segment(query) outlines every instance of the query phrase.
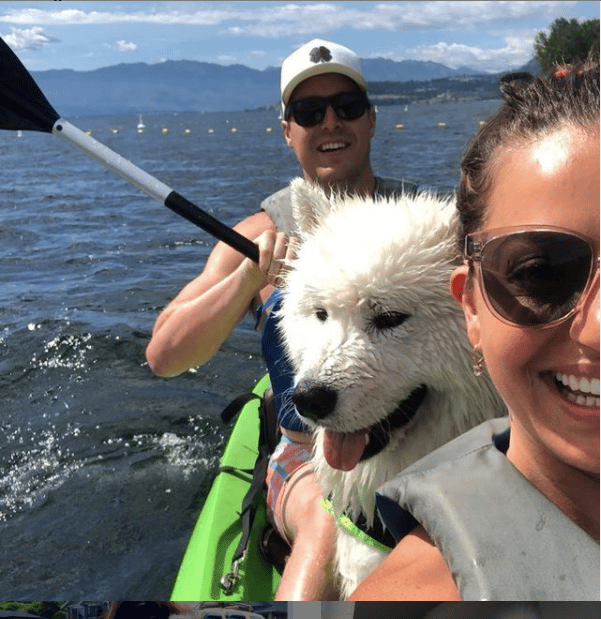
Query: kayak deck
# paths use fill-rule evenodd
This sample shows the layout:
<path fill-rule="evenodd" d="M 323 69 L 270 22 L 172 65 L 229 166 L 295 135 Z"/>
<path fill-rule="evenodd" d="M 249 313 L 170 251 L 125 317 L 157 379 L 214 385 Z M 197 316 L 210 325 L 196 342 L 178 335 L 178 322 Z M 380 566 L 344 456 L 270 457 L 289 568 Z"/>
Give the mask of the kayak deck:
<path fill-rule="evenodd" d="M 172 600 L 222 600 L 231 601 L 254 600 L 272 600 L 280 580 L 280 576 L 274 567 L 266 561 L 260 551 L 261 535 L 267 523 L 264 488 L 255 499 L 257 507 L 245 558 L 239 562 L 238 577 L 229 595 L 221 584 L 222 577 L 232 572 L 232 560 L 242 535 L 242 520 L 239 516 L 243 499 L 251 485 L 258 452 L 259 424 L 259 399 L 254 399 L 244 405 L 237 419 L 220 462 L 220 470 L 215 478 L 194 529 L 182 562 L 171 597 Z M 265 375 L 252 391 L 261 397 L 269 385 L 269 378 Z"/>

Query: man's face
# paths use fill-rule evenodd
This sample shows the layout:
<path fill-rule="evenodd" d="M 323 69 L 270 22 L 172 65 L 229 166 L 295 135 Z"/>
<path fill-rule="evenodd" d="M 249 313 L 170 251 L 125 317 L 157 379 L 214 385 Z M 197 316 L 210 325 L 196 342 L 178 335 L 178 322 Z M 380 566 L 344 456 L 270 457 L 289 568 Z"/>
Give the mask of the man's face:
<path fill-rule="evenodd" d="M 328 105 L 323 121 L 312 127 L 303 127 L 297 124 L 292 116 L 281 123 L 288 146 L 293 148 L 303 170 L 304 178 L 317 183 L 325 188 L 334 187 L 368 193 L 373 189 L 373 175 L 370 162 L 370 142 L 375 130 L 375 110 L 371 108 L 359 118 L 351 121 L 339 119 L 332 107 Z M 312 77 L 300 83 L 292 93 L 290 102 L 314 96 L 329 96 L 358 89 L 357 85 L 349 78 L 335 73 L 329 73 Z"/>

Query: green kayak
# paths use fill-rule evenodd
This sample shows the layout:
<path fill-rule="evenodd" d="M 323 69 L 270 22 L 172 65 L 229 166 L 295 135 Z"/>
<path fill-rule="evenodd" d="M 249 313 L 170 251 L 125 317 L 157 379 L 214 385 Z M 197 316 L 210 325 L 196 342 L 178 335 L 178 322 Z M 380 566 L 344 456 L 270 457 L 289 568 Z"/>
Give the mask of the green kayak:
<path fill-rule="evenodd" d="M 257 461 L 260 423 L 259 414 L 259 399 L 255 398 L 246 403 L 239 414 L 221 460 L 220 467 L 198 519 L 180 567 L 171 597 L 173 601 L 187 601 L 191 600 L 260 601 L 272 600 L 280 579 L 279 572 L 261 555 L 260 542 L 262 533 L 267 523 L 264 488 L 260 488 L 253 500 L 253 505 L 256 510 L 252 524 L 248 529 L 249 537 L 245 553 L 240 560 L 233 562 L 243 535 L 242 505 L 253 481 L 253 470 Z M 252 390 L 255 395 L 262 396 L 270 384 L 267 374 Z"/>

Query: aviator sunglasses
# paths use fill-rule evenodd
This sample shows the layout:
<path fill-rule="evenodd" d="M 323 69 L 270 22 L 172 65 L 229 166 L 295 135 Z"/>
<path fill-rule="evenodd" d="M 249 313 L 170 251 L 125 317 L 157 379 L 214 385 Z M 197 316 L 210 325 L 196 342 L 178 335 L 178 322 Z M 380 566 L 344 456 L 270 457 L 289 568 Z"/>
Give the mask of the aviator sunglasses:
<path fill-rule="evenodd" d="M 284 117 L 287 121 L 292 115 L 297 125 L 304 127 L 314 127 L 324 119 L 328 105 L 332 106 L 339 119 L 351 121 L 360 118 L 370 106 L 369 100 L 363 92 L 354 91 L 340 93 L 329 97 L 310 97 L 291 102 L 286 106 Z"/>
<path fill-rule="evenodd" d="M 580 301 L 592 285 L 599 267 L 599 252 L 592 240 L 561 228 L 533 226 L 514 228 L 496 229 L 467 235 L 465 241 L 465 257 L 477 265 L 479 285 L 487 306 L 501 321 L 518 326 L 549 326 L 569 318 L 575 311 Z"/>

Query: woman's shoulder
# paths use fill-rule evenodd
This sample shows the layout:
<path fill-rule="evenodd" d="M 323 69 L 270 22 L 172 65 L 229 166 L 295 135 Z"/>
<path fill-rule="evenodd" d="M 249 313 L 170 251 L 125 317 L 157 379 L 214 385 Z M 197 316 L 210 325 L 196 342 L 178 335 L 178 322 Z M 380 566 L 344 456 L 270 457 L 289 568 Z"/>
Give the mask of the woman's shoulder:
<path fill-rule="evenodd" d="M 415 530 L 404 537 L 387 558 L 374 572 L 363 581 L 349 599 L 354 601 L 379 600 L 418 601 L 454 601 L 461 599 L 450 572 L 440 552 L 422 527 L 418 526 Z"/>

